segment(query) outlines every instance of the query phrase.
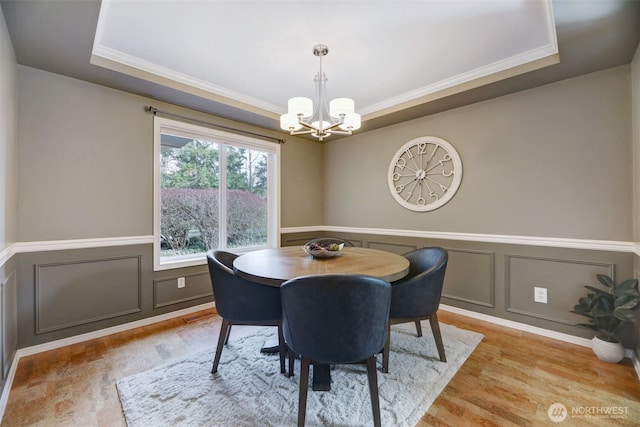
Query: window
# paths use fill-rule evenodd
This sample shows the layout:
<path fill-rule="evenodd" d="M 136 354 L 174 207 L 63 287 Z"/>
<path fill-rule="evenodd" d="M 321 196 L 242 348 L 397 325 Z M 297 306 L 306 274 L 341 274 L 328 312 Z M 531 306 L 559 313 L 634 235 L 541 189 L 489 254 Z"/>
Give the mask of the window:
<path fill-rule="evenodd" d="M 154 271 L 206 263 L 205 252 L 211 249 L 221 249 L 239 252 L 260 248 L 277 246 L 279 217 L 278 212 L 279 145 L 230 133 L 159 117 L 154 117 L 155 166 L 154 174 Z"/>

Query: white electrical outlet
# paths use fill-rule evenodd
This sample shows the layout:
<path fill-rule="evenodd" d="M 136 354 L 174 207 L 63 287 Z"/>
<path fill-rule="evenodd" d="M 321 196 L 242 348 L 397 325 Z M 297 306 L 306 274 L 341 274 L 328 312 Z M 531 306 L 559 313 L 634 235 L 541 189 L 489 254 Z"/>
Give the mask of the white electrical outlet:
<path fill-rule="evenodd" d="M 184 288 L 185 286 L 185 277 L 179 277 L 177 280 L 177 284 L 178 288 Z"/>
<path fill-rule="evenodd" d="M 534 301 L 540 303 L 544 303 L 546 304 L 548 302 L 547 297 L 547 288 L 538 287 L 534 287 Z"/>

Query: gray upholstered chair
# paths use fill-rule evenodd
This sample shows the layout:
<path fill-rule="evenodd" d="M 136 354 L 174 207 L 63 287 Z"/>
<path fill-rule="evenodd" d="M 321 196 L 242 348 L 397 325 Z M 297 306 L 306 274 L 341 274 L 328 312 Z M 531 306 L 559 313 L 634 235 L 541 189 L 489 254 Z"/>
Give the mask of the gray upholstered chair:
<path fill-rule="evenodd" d="M 422 336 L 421 320 L 429 319 L 441 362 L 446 362 L 446 358 L 437 316 L 448 259 L 448 254 L 445 249 L 438 247 L 427 247 L 412 251 L 404 255 L 410 261 L 410 270 L 406 277 L 392 284 L 392 293 L 389 326 L 389 332 L 383 352 L 383 372 L 388 372 L 389 367 L 390 325 L 411 322 L 415 323 L 418 338 Z"/>
<path fill-rule="evenodd" d="M 391 290 L 390 284 L 384 280 L 364 275 L 324 275 L 322 276 L 306 276 L 287 281 L 281 287 L 284 335 L 289 348 L 301 357 L 299 392 L 298 426 L 303 426 L 305 422 L 309 372 L 309 367 L 312 362 L 328 365 L 356 363 L 366 361 L 374 424 L 380 427 L 380 414 L 375 356 L 385 344 L 386 340 Z"/>
<path fill-rule="evenodd" d="M 257 284 L 238 277 L 233 270 L 233 260 L 238 256 L 224 251 L 215 250 L 207 252 L 207 258 L 217 312 L 223 318 L 212 369 L 212 373 L 216 373 L 224 345 L 228 342 L 231 326 L 240 325 L 277 326 L 278 332 L 280 363 L 280 372 L 285 373 L 285 357 L 286 349 L 283 336 L 282 323 L 282 310 L 279 287 Z"/>

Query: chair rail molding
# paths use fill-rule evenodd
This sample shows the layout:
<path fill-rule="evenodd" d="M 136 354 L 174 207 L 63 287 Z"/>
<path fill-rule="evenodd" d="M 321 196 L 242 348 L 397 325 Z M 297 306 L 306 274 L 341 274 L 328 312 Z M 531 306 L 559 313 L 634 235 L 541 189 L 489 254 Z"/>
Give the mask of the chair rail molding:
<path fill-rule="evenodd" d="M 364 228 L 336 226 L 307 226 L 303 227 L 287 227 L 281 228 L 281 233 L 294 233 L 301 232 L 324 231 L 350 233 L 382 235 L 436 239 L 509 244 L 549 247 L 555 247 L 571 249 L 580 249 L 630 253 L 634 253 L 640 256 L 640 244 L 629 241 L 596 240 L 554 237 L 546 237 L 488 234 L 430 231 L 395 229 Z"/>
<path fill-rule="evenodd" d="M 0 252 L 0 268 L 2 268 L 7 261 L 14 255 L 16 254 L 16 245 L 15 243 L 10 245 L 6 248 L 1 251 Z"/>
<path fill-rule="evenodd" d="M 552 247 L 632 253 L 640 257 L 640 242 L 600 240 L 566 238 L 469 233 L 392 229 L 366 228 L 321 225 L 315 226 L 282 227 L 279 234 L 311 232 L 334 232 L 381 235 L 435 239 L 511 244 L 534 246 Z M 16 242 L 0 252 L 0 268 L 13 256 L 19 253 L 40 252 L 73 249 L 81 249 L 144 244 L 154 244 L 154 239 L 152 235 L 143 235 L 139 236 L 111 237 L 44 241 Z"/>
<path fill-rule="evenodd" d="M 144 235 L 142 236 L 108 237 L 104 238 L 73 239 L 67 240 L 38 241 L 24 242 L 19 242 L 15 244 L 15 253 L 43 252 L 58 250 L 79 249 L 98 248 L 103 247 L 122 246 L 144 244 L 153 244 L 154 240 L 152 235 Z"/>

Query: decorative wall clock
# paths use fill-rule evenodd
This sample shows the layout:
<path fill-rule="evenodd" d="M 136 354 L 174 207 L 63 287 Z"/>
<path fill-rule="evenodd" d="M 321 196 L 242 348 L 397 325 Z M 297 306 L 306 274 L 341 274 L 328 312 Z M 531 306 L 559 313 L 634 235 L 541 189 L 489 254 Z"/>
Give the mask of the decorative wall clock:
<path fill-rule="evenodd" d="M 462 163 L 459 155 L 453 146 L 443 139 L 431 136 L 426 136 L 413 139 L 402 146 L 393 157 L 390 164 L 388 174 L 388 181 L 389 189 L 394 198 L 399 204 L 408 209 L 421 212 L 434 210 L 444 205 L 453 197 L 461 184 L 462 176 Z"/>

